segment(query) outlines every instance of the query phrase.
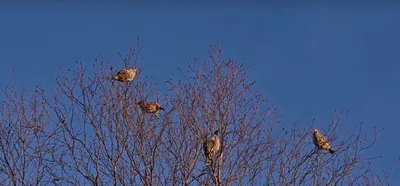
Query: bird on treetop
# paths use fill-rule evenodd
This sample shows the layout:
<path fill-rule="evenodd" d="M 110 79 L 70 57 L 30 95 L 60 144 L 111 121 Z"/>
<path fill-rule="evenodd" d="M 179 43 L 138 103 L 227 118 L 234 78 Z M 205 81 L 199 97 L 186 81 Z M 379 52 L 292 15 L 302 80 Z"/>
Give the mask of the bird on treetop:
<path fill-rule="evenodd" d="M 131 68 L 125 69 L 125 68 L 121 70 L 114 76 L 113 77 L 114 80 L 122 82 L 129 82 L 133 81 L 134 77 L 135 78 L 137 70 L 136 68 Z"/>
<path fill-rule="evenodd" d="M 206 166 L 212 165 L 211 164 L 212 160 L 217 152 L 220 148 L 220 140 L 218 136 L 218 134 L 219 130 L 216 130 L 211 138 L 205 140 L 204 144 L 203 142 L 203 147 L 204 153 L 206 160 Z"/>
<path fill-rule="evenodd" d="M 157 117 L 158 115 L 158 111 L 161 110 L 166 110 L 157 102 L 150 102 L 140 101 L 136 103 L 144 112 L 149 113 L 154 113 Z"/>
<path fill-rule="evenodd" d="M 318 149 L 324 150 L 328 150 L 331 154 L 334 154 L 335 152 L 331 147 L 329 143 L 327 138 L 320 133 L 318 129 L 314 129 L 313 136 L 313 141 L 315 145 Z"/>

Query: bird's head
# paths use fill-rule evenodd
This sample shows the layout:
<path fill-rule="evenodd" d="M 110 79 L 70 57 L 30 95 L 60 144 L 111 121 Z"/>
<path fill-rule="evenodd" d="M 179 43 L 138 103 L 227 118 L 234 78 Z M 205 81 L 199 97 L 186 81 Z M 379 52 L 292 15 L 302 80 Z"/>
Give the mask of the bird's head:
<path fill-rule="evenodd" d="M 319 133 L 318 129 L 314 129 L 314 133 Z"/>
<path fill-rule="evenodd" d="M 217 130 L 213 133 L 216 135 L 218 135 L 219 131 L 220 130 Z"/>
<path fill-rule="evenodd" d="M 136 102 L 136 105 L 141 105 L 145 102 L 142 100 L 138 102 Z"/>

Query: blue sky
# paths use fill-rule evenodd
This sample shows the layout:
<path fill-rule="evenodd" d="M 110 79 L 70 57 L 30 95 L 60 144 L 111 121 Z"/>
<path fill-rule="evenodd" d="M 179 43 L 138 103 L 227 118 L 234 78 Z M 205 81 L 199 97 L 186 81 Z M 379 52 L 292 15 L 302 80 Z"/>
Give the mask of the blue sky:
<path fill-rule="evenodd" d="M 130 47 L 135 47 L 138 36 L 145 48 L 143 53 L 146 61 L 142 64 L 147 75 L 151 75 L 160 83 L 172 76 L 178 67 L 185 68 L 187 62 L 207 55 L 208 46 L 219 40 L 224 56 L 244 63 L 248 66 L 251 79 L 256 80 L 256 90 L 264 92 L 266 98 L 279 108 L 285 123 L 299 121 L 306 126 L 315 117 L 317 126 L 324 126 L 331 121 L 334 109 L 350 110 L 349 119 L 350 124 L 364 123 L 367 130 L 372 131 L 372 125 L 386 128 L 371 154 L 384 156 L 376 165 L 377 172 L 385 164 L 393 164 L 400 153 L 400 148 L 391 148 L 400 128 L 398 116 L 400 112 L 400 18 L 400 6 L 380 4 L 349 4 L 333 5 L 311 4 L 260 4 L 246 5 L 237 3 L 229 5 L 213 4 L 182 5 L 165 3 L 157 5 L 148 4 L 80 4 L 44 3 L 36 5 L 3 4 L 0 8 L 0 86 L 10 85 L 13 79 L 12 70 L 16 70 L 15 78 L 19 86 L 32 87 L 39 84 L 49 87 L 54 87 L 53 77 L 58 75 L 59 68 L 73 68 L 76 60 L 83 59 L 85 63 L 92 64 L 95 58 L 101 55 L 116 66 L 123 67 L 117 52 L 126 54 Z M 390 180 L 392 184 L 400 184 L 400 179 L 392 176 Z M 398 163 L 393 174 L 400 170 Z"/>

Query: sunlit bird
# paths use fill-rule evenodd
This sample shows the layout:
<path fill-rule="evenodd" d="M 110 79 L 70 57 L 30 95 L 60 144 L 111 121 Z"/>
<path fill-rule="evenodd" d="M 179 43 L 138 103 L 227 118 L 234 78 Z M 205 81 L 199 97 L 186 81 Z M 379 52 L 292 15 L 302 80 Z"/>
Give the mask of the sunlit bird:
<path fill-rule="evenodd" d="M 158 115 L 158 111 L 161 110 L 165 110 L 159 103 L 155 102 L 150 102 L 141 101 L 137 102 L 137 106 L 138 104 L 139 106 L 144 112 L 149 113 L 154 113 L 157 117 Z"/>
<path fill-rule="evenodd" d="M 125 69 L 125 68 L 121 70 L 114 76 L 113 75 L 113 79 L 121 82 L 129 82 L 133 81 L 134 77 L 135 78 L 137 70 L 136 68 L 131 68 Z"/>
<path fill-rule="evenodd" d="M 332 154 L 336 153 L 335 152 L 331 147 L 328 141 L 325 136 L 324 136 L 316 129 L 314 129 L 313 136 L 313 141 L 315 145 L 318 149 L 327 150 Z"/>
<path fill-rule="evenodd" d="M 207 139 L 203 144 L 204 156 L 205 154 L 206 162 L 206 166 L 212 165 L 211 164 L 212 160 L 217 152 L 220 148 L 220 140 L 218 136 L 218 134 L 219 130 L 216 130 L 211 138 Z"/>

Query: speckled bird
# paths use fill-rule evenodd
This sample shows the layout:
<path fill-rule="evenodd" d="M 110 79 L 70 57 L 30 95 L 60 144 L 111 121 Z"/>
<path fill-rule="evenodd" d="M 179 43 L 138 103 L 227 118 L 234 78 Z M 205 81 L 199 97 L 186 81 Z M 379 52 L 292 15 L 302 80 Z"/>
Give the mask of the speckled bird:
<path fill-rule="evenodd" d="M 331 147 L 328 141 L 325 136 L 324 136 L 316 129 L 314 129 L 313 136 L 313 141 L 315 145 L 318 149 L 327 150 L 332 154 L 336 153 L 335 152 Z"/>
<path fill-rule="evenodd" d="M 157 117 L 158 115 L 158 111 L 161 110 L 165 110 L 159 103 L 155 102 L 150 102 L 141 101 L 137 102 L 137 106 L 138 104 L 139 106 L 144 112 L 149 113 L 154 113 Z"/>
<path fill-rule="evenodd" d="M 125 68 L 121 70 L 114 76 L 113 75 L 113 79 L 121 82 L 129 82 L 133 81 L 134 77 L 135 78 L 137 70 L 136 68 L 131 68 L 125 69 Z"/>
<path fill-rule="evenodd" d="M 206 166 L 212 165 L 211 164 L 212 160 L 217 152 L 220 148 L 220 140 L 218 136 L 219 129 L 214 132 L 214 135 L 210 138 L 206 140 L 205 141 L 203 144 L 204 156 L 205 154 L 206 162 Z"/>

